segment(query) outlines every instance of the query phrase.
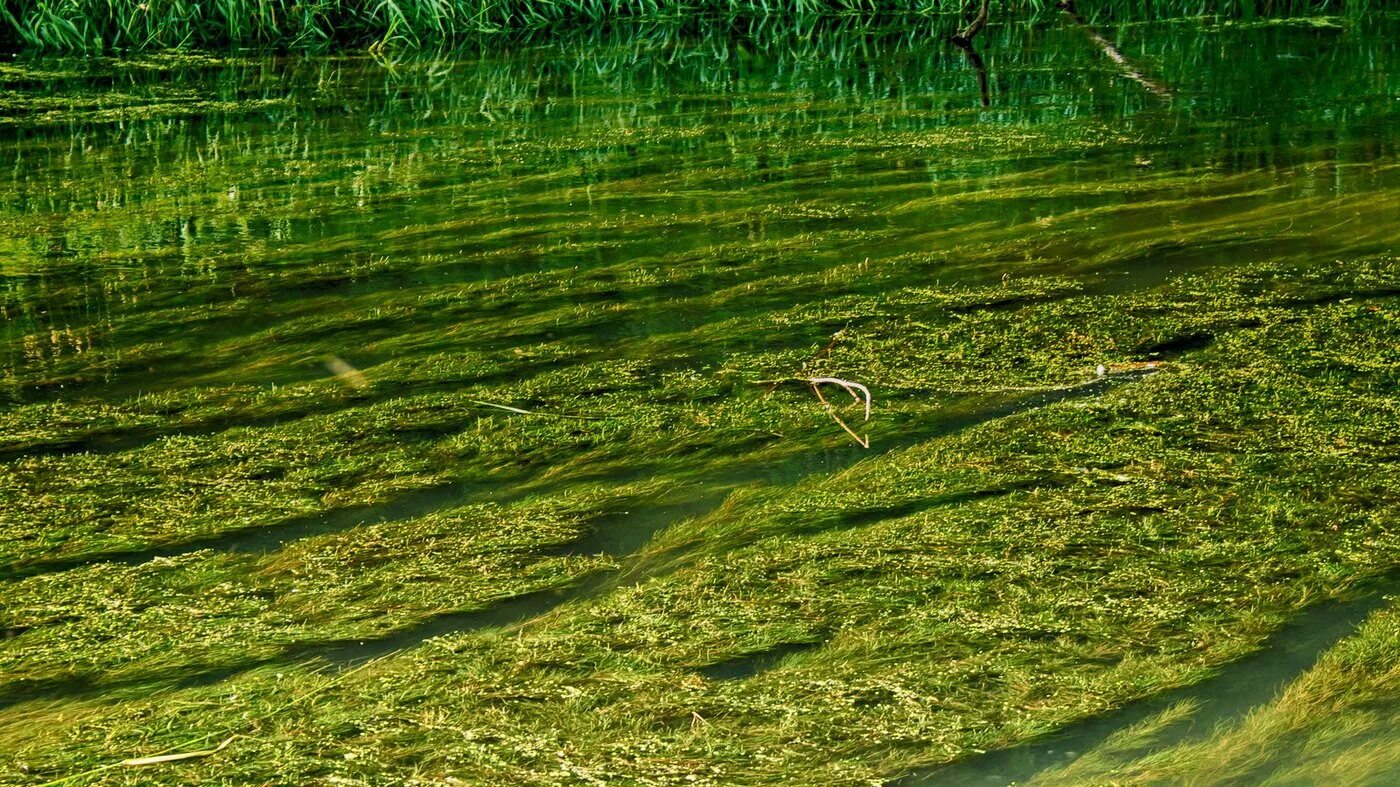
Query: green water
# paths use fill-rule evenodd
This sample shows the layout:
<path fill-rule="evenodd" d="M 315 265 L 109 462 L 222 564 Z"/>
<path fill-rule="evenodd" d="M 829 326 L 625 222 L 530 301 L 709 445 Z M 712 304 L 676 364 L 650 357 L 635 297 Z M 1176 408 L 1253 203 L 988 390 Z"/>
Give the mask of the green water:
<path fill-rule="evenodd" d="M 773 41 L 603 40 L 466 59 L 425 59 L 390 65 L 359 59 L 13 63 L 7 67 L 3 122 L 9 166 L 3 186 L 6 301 L 4 391 L 10 401 L 120 399 L 134 394 L 223 384 L 282 385 L 324 377 L 320 355 L 334 352 L 360 368 L 434 352 L 563 348 L 644 359 L 657 341 L 699 368 L 754 347 L 753 331 L 696 340 L 697 329 L 733 318 L 935 280 L 949 284 L 993 281 L 1002 275 L 1067 274 L 1095 286 L 1146 282 L 1201 265 L 1386 252 L 1394 238 L 1373 198 L 1392 195 L 1396 77 L 1384 69 L 1387 31 L 1294 27 L 1201 32 L 1194 26 L 1129 28 L 1124 43 L 1180 94 L 1168 101 L 1126 83 L 1072 24 L 1004 32 L 984 45 L 994 101 L 980 108 L 975 74 L 956 49 L 898 37 L 822 35 Z M 814 274 L 865 260 L 909 260 L 910 279 L 815 290 L 810 283 L 770 286 L 787 274 Z M 797 324 L 760 342 L 769 353 L 807 346 L 841 325 Z M 733 288 L 764 282 L 752 296 Z"/>
<path fill-rule="evenodd" d="M 0 61 L 0 628 L 0 738 L 26 754 L 14 781 L 59 777 L 199 739 L 182 726 L 135 734 L 148 695 L 221 696 L 250 681 L 401 652 L 400 659 L 470 659 L 475 682 L 512 658 L 489 632 L 520 624 L 553 649 L 535 686 L 587 671 L 628 682 L 660 669 L 659 698 L 698 681 L 729 703 L 722 744 L 669 737 L 613 776 L 764 780 L 820 755 L 825 780 L 888 777 L 1013 743 L 1199 677 L 1248 650 L 1315 597 L 1354 593 L 1395 567 L 1394 342 L 1400 232 L 1400 22 L 1376 18 L 1217 26 L 1193 20 L 1090 30 L 1067 16 L 986 31 L 973 57 L 920 31 L 859 33 L 837 27 L 646 29 L 397 59 L 228 55 Z M 1008 565 L 1055 565 L 1039 594 L 1072 597 L 1026 628 L 1082 640 L 1046 651 L 1038 634 L 1011 660 L 1058 687 L 1016 716 L 976 668 L 894 696 L 927 708 L 958 694 L 966 720 L 892 724 L 886 738 L 821 745 L 759 725 L 767 685 L 808 668 L 838 687 L 898 664 L 954 663 L 1003 648 L 995 625 L 977 647 L 925 631 L 941 594 L 963 594 L 965 565 L 1007 559 L 976 598 L 1005 607 Z M 369 740 L 376 724 L 334 717 L 244 743 L 235 775 L 321 774 L 274 741 Z M 433 768 L 475 779 L 517 779 L 556 763 L 503 732 L 516 754 L 423 755 Z M 510 717 L 511 730 L 571 729 L 580 752 L 699 722 L 673 708 L 637 730 Z M 886 529 L 949 518 L 935 550 L 968 550 L 944 568 L 879 567 L 915 537 Z M 337 760 L 352 777 L 404 778 L 429 731 L 377 741 L 375 767 Z M 1125 598 L 1144 599 L 1160 632 L 1096 607 L 1121 559 Z M 875 728 L 882 698 L 804 713 L 834 729 Z M 1072 557 L 1011 558 L 1091 520 L 1096 534 Z M 838 423 L 802 380 L 820 375 L 855 380 L 873 393 L 871 420 L 837 386 L 823 388 Z M 65 707 L 104 715 L 72 748 L 57 742 Z M 639 701 L 584 685 L 577 695 L 636 720 Z M 1048 530 L 1021 543 L 992 533 L 1009 523 Z M 822 544 L 867 551 L 840 572 Z M 789 551 L 809 575 L 763 574 Z M 211 737 L 234 722 L 200 718 L 191 727 Z M 1127 66 L 1106 57 L 1094 36 L 1118 43 Z M 1194 555 L 1167 572 L 1152 552 Z M 460 643 L 435 656 L 429 636 Z"/>

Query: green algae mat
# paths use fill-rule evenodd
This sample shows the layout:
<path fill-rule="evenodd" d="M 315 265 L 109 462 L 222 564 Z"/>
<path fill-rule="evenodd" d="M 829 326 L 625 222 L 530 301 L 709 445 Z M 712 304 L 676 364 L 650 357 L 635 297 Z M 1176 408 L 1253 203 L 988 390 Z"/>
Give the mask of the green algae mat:
<path fill-rule="evenodd" d="M 1395 783 L 1400 769 L 1400 445 L 1400 18 L 1379 14 L 1233 25 L 1198 19 L 1099 27 L 1063 14 L 987 31 L 965 52 L 918 30 L 721 26 L 632 29 L 434 54 L 316 57 L 221 54 L 0 61 L 0 784 L 812 784 Z"/>

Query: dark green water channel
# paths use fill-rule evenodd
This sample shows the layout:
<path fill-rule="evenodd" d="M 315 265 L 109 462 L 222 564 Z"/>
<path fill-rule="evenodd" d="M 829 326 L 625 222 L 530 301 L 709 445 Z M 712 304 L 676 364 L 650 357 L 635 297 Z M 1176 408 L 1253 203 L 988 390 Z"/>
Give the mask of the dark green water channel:
<path fill-rule="evenodd" d="M 392 58 L 211 55 L 0 61 L 0 703 L 127 702 L 158 689 L 204 690 L 253 669 L 317 659 L 344 665 L 497 626 L 550 626 L 551 614 L 624 594 L 770 536 L 793 543 L 918 518 L 1056 510 L 1043 498 L 1134 484 L 1133 460 L 1058 459 L 1022 466 L 1033 429 L 983 440 L 978 429 L 1131 394 L 1193 367 L 1210 379 L 1277 350 L 1280 368 L 1314 368 L 1287 354 L 1330 341 L 1359 355 L 1307 377 L 1383 408 L 1396 400 L 1394 366 L 1339 332 L 1297 327 L 1308 310 L 1353 309 L 1368 320 L 1395 313 L 1400 232 L 1400 18 L 1376 15 L 1229 25 L 1199 20 L 1093 28 L 1067 14 L 987 31 L 970 53 L 939 41 L 932 30 L 855 32 L 837 26 L 645 28 L 564 40 L 499 42 L 477 52 Z M 838 631 L 872 622 L 861 614 L 777 630 L 735 628 L 722 643 L 665 645 L 675 667 L 725 693 L 840 656 Z M 1378 547 L 1356 559 L 1322 526 L 1280 536 L 1272 600 L 1257 602 L 1277 625 L 1313 590 L 1356 592 L 1393 567 Z M 1351 464 L 1274 470 L 1336 480 L 1328 524 L 1390 510 L 1393 450 Z M 1029 734 L 1002 716 L 965 726 L 966 749 L 911 737 L 867 766 L 890 778 Z M 1300 405 L 1281 395 L 1235 433 L 1239 457 L 1282 456 L 1274 429 L 1329 411 L 1383 418 L 1359 404 Z M 891 478 L 964 435 L 991 459 L 840 498 L 850 478 Z M 874 395 L 872 420 L 834 384 L 821 389 L 847 427 L 872 441 L 860 448 L 802 380 L 830 376 L 862 382 Z M 1263 463 L 1238 473 L 1205 458 L 1190 494 L 1267 477 Z M 1205 502 L 1144 495 L 1111 511 L 1140 523 Z M 958 779 L 1028 778 L 1038 767 L 962 759 Z M 1154 692 L 1139 687 L 1052 717 L 1051 727 Z M 1227 654 L 1162 647 L 1164 663 L 1209 667 Z M 1234 626 L 1219 593 L 1179 614 Z M 1263 504 L 1233 527 L 1275 528 L 1279 507 Z M 1188 449 L 1217 458 L 1217 437 L 1203 436 Z M 1162 395 L 1162 419 L 1195 408 Z M 1289 658 L 1276 679 L 1293 678 L 1308 656 Z M 1258 492 L 1259 499 L 1299 499 L 1288 489 Z M 1262 622 L 1239 636 L 1267 644 Z"/>

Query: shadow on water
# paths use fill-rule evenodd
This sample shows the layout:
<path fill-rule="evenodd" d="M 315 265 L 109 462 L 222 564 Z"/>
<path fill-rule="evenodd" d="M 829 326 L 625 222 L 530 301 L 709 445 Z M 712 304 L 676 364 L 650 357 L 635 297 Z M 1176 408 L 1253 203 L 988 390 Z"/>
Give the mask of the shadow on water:
<path fill-rule="evenodd" d="M 356 527 L 395 521 L 421 516 L 469 501 L 498 499 L 498 485 L 485 482 L 474 482 L 435 486 L 407 493 L 385 504 L 359 506 L 285 520 L 275 525 L 250 527 L 144 549 L 13 564 L 0 570 L 0 581 L 59 572 L 96 564 L 139 565 L 157 558 L 178 556 L 205 549 L 229 553 L 274 551 L 296 540 L 343 531 Z"/>
<path fill-rule="evenodd" d="M 659 532 L 672 524 L 705 514 L 717 508 L 736 486 L 721 483 L 712 485 L 703 493 L 694 499 L 671 503 L 664 502 L 651 506 L 634 506 L 632 510 L 608 513 L 594 520 L 590 532 L 578 540 L 560 547 L 555 553 L 562 555 L 593 555 L 602 554 L 617 557 L 627 556 L 641 549 Z"/>
<path fill-rule="evenodd" d="M 281 523 L 223 532 L 215 535 L 142 549 L 17 563 L 0 568 L 0 581 L 65 571 L 89 565 L 109 563 L 137 565 L 159 557 L 172 557 L 204 549 L 232 552 L 259 552 L 275 550 L 297 539 L 343 531 L 362 525 L 402 520 L 477 501 L 506 502 L 543 489 L 535 487 L 503 492 L 501 482 L 481 482 L 440 485 L 412 492 L 385 503 L 339 510 L 286 520 Z M 701 488 L 729 492 L 736 485 L 756 482 L 791 483 L 816 472 L 833 472 L 863 459 L 978 426 L 991 421 L 1065 401 L 1095 396 L 1117 385 L 1147 376 L 1150 371 L 1129 371 L 1097 378 L 1082 385 L 998 401 L 941 419 L 902 424 L 895 435 L 865 450 L 852 447 L 818 454 L 800 453 L 765 469 L 729 469 L 696 481 Z M 606 546 L 612 538 L 640 539 L 641 545 L 664 524 L 625 531 L 610 520 L 636 521 L 636 517 L 618 513 L 603 521 L 608 527 L 600 527 L 567 550 L 568 554 L 615 553 Z M 681 518 L 707 511 L 688 503 Z M 670 523 L 665 513 L 675 506 L 662 505 L 658 522 Z M 1195 342 L 1183 349 L 1198 349 L 1207 342 Z"/>
<path fill-rule="evenodd" d="M 284 654 L 283 661 L 317 660 L 343 666 L 353 666 L 417 646 L 431 638 L 467 631 L 509 627 L 544 614 L 573 599 L 587 595 L 606 585 L 606 576 L 595 575 L 572 585 L 516 596 L 481 610 L 448 613 L 436 616 L 422 623 L 378 639 L 357 640 L 296 648 Z"/>
<path fill-rule="evenodd" d="M 1249 711 L 1273 700 L 1282 689 L 1312 667 L 1323 653 L 1354 632 L 1369 615 L 1386 604 L 1386 594 L 1400 590 L 1400 577 L 1392 575 L 1370 592 L 1353 600 L 1324 602 L 1305 609 L 1268 638 L 1259 651 L 1223 666 L 1214 677 L 1128 705 L 1105 715 L 1081 721 L 1049 736 L 947 765 L 917 771 L 889 782 L 896 787 L 918 787 L 937 785 L 1007 785 L 1025 782 L 1051 767 L 1063 766 L 1105 742 L 1113 735 L 1146 720 L 1185 700 L 1200 703 L 1188 722 L 1175 727 L 1153 745 L 1164 748 L 1182 742 L 1207 738 L 1218 725 L 1242 719 Z"/>
<path fill-rule="evenodd" d="M 426 639 L 458 631 L 507 627 L 540 615 L 588 589 L 604 585 L 603 577 L 596 575 L 573 585 L 525 594 L 507 599 L 484 609 L 438 615 L 421 624 L 380 638 L 311 643 L 290 647 L 277 655 L 220 667 L 186 667 L 168 670 L 159 678 L 143 676 L 125 680 L 105 681 L 90 675 L 31 681 L 0 688 L 0 711 L 21 703 L 38 700 L 68 700 L 104 697 L 112 699 L 138 698 L 157 691 L 194 688 L 215 684 L 257 668 L 311 661 L 327 662 L 340 666 L 354 666 L 421 643 Z"/>
<path fill-rule="evenodd" d="M 334 396 L 300 398 L 289 401 L 283 408 L 271 413 L 237 416 L 222 415 L 199 419 L 191 423 L 144 427 L 116 426 L 95 429 L 82 435 L 38 442 L 0 445 L 0 464 L 26 458 L 83 454 L 117 454 L 140 449 L 167 438 L 196 438 L 213 436 L 233 429 L 283 426 L 305 418 L 342 412 L 350 408 L 371 406 L 410 397 L 439 393 L 458 392 L 469 386 L 481 387 L 523 381 L 541 372 L 561 368 L 580 359 L 576 358 L 533 361 L 528 369 L 507 369 L 460 378 L 411 383 L 402 383 Z M 315 366 L 300 382 L 311 383 L 324 378 L 324 369 Z"/>
<path fill-rule="evenodd" d="M 634 507 L 631 511 L 605 515 L 588 535 L 554 552 L 561 555 L 602 554 L 623 558 L 636 553 L 657 534 L 674 524 L 715 511 L 736 488 L 758 481 L 788 486 L 812 475 L 836 472 L 864 459 L 1010 415 L 1062 401 L 1096 395 L 1113 386 L 1144 377 L 1144 373 L 1127 373 L 1101 378 L 1080 387 L 1040 394 L 976 412 L 961 418 L 936 422 L 923 430 L 908 429 L 902 439 L 888 441 L 876 450 L 851 449 L 827 453 L 817 462 L 801 453 L 759 474 L 751 468 L 725 471 L 697 482 L 705 491 L 688 501 Z M 584 581 L 561 592 L 545 594 L 543 598 L 524 597 L 498 618 L 492 611 L 440 616 L 381 640 L 350 644 L 315 655 L 339 664 L 355 664 L 399 649 L 412 647 L 431 637 L 517 623 L 618 584 L 612 576 L 603 579 Z M 969 493 L 948 495 L 914 504 L 920 510 L 940 505 L 952 505 L 1000 493 L 996 491 L 977 490 Z M 890 509 L 864 517 L 870 520 L 901 515 L 901 509 Z M 640 576 L 620 581 L 636 581 Z"/>
<path fill-rule="evenodd" d="M 735 489 L 756 483 L 788 486 L 810 476 L 837 472 L 863 460 L 1000 419 L 1070 400 L 1089 398 L 1154 373 L 1149 371 L 1130 371 L 1097 378 L 1081 385 L 1013 398 L 949 417 L 904 425 L 894 438 L 877 443 L 869 450 L 852 447 L 818 454 L 798 453 L 763 470 L 730 468 L 696 480 L 699 491 L 687 500 L 638 505 L 598 518 L 588 535 L 546 553 L 555 556 L 603 554 L 623 558 L 636 553 L 660 532 L 673 524 L 715 511 Z M 564 604 L 642 577 L 603 571 L 564 588 L 517 596 L 482 610 L 444 613 L 379 638 L 290 646 L 275 658 L 209 670 L 193 668 L 171 675 L 170 681 L 154 681 L 147 677 L 115 684 L 84 676 L 0 688 L 0 710 L 22 702 L 102 696 L 124 684 L 151 690 L 153 684 L 172 689 L 212 684 L 256 667 L 314 661 L 347 667 L 419 645 L 432 637 L 515 625 L 547 613 Z M 171 556 L 198 549 L 237 551 L 269 551 L 303 537 L 346 529 L 368 522 L 390 522 L 462 504 L 470 489 L 455 485 L 421 490 L 382 506 L 349 509 L 302 520 L 287 526 L 261 528 L 139 552 L 119 553 L 61 563 L 33 564 L 12 569 L 33 574 L 65 570 L 88 564 L 117 562 L 135 564 L 160 556 Z M 1015 491 L 1010 489 L 978 490 L 944 495 L 903 505 L 854 513 L 839 526 L 857 526 L 942 506 L 959 504 Z M 771 666 L 763 653 L 714 670 L 718 673 L 755 674 Z"/>
<path fill-rule="evenodd" d="M 841 513 L 833 523 L 820 527 L 822 531 L 837 530 L 849 530 L 876 524 L 880 522 L 907 517 L 941 508 L 951 507 L 1006 496 L 1015 492 L 1063 486 L 1065 481 L 1054 477 L 1047 476 L 1007 484 L 993 488 L 986 488 L 955 492 L 918 499 L 896 505 L 869 508 Z"/>
<path fill-rule="evenodd" d="M 733 680 L 749 678 L 776 667 L 789 656 L 813 650 L 821 646 L 823 642 L 803 642 L 785 643 L 763 651 L 697 668 L 697 672 L 711 680 Z"/>

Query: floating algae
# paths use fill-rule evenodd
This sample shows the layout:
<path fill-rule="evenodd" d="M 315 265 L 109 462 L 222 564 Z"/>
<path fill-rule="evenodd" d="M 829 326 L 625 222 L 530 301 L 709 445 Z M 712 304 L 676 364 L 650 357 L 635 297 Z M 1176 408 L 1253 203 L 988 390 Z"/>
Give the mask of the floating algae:
<path fill-rule="evenodd" d="M 1175 95 L 1164 103 L 1102 61 L 1073 22 L 1057 17 L 1025 32 L 993 27 L 979 34 L 989 104 L 959 51 L 910 35 L 623 37 L 381 63 L 353 57 L 26 62 L 1 101 L 7 166 L 0 187 L 0 545 L 0 781 L 447 781 L 532 784 L 567 781 L 870 782 L 952 767 L 1192 690 L 1267 646 L 1288 621 L 1373 589 L 1397 564 L 1400 285 L 1393 19 L 1354 24 L 1345 40 L 1304 26 L 1131 25 L 1133 61 Z M 1309 757 L 1257 765 L 1283 776 L 1341 771 L 1331 752 L 1360 752 L 1356 774 L 1382 773 L 1394 759 L 1380 714 L 1396 696 L 1382 657 L 1394 616 L 1380 610 L 1275 699 L 1250 695 L 1255 714 L 1196 739 L 1172 739 L 1187 708 L 1145 718 L 1044 779 L 1173 778 L 1244 742 L 1282 749 L 1301 728 Z M 827 399 L 871 448 L 858 447 L 801 381 L 859 381 L 875 403 Z M 1352 735 L 1330 738 L 1312 697 L 1330 697 Z"/>

